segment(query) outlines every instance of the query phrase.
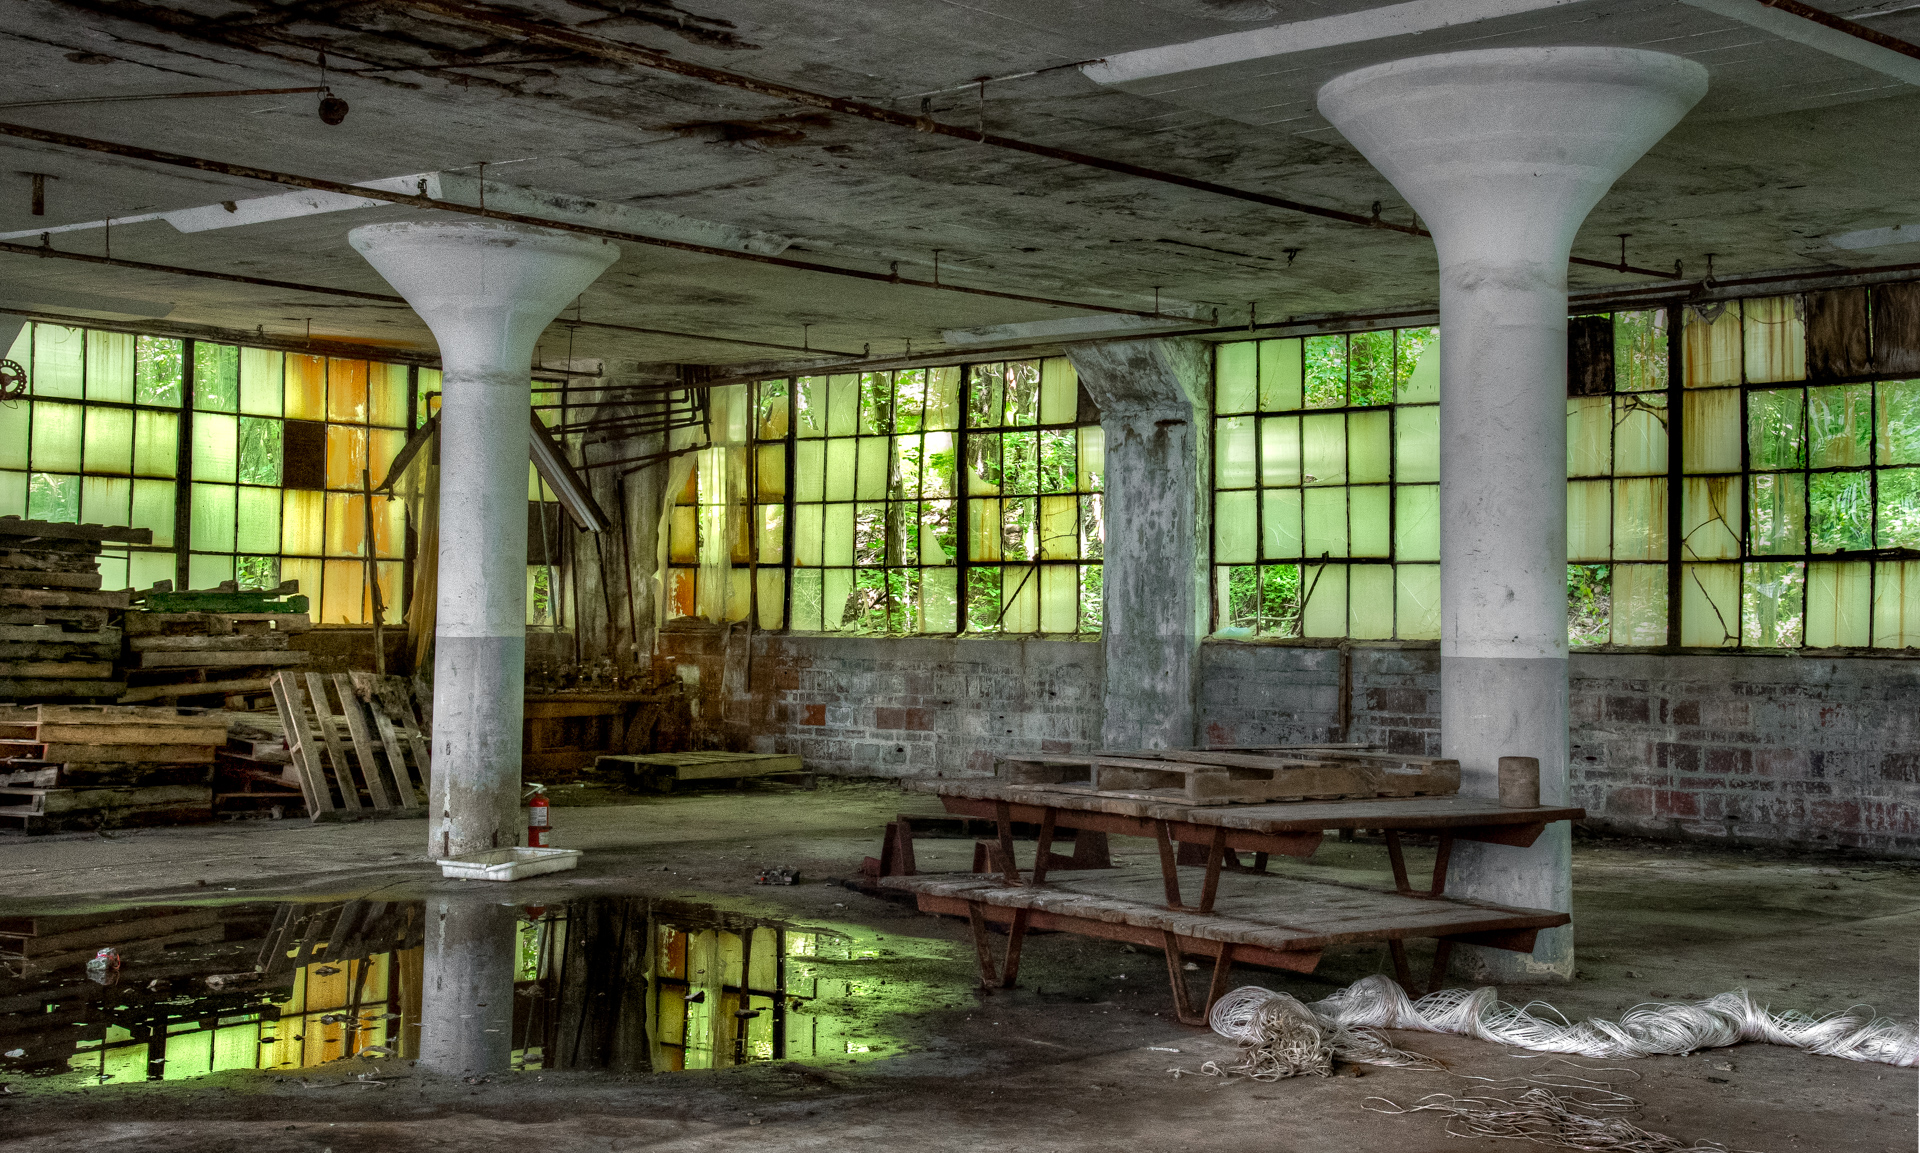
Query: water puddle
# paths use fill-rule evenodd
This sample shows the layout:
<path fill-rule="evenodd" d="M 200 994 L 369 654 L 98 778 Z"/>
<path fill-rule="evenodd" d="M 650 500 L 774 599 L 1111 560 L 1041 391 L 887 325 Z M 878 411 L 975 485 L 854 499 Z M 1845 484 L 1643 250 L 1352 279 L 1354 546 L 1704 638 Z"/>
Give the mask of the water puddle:
<path fill-rule="evenodd" d="M 886 1057 L 908 1047 L 896 1026 L 908 1014 L 969 1003 L 944 942 L 884 935 L 860 926 L 802 925 L 715 905 L 652 898 L 602 897 L 546 906 L 507 905 L 466 896 L 413 900 L 130 908 L 89 914 L 0 918 L 0 1074 L 50 1079 L 71 1088 L 140 1081 L 174 1081 L 232 1069 L 287 1075 L 344 1060 L 356 1071 L 418 1063 L 439 1072 L 472 1075 L 547 1069 L 636 1073 L 719 1068 L 773 1060 L 840 1063 Z"/>

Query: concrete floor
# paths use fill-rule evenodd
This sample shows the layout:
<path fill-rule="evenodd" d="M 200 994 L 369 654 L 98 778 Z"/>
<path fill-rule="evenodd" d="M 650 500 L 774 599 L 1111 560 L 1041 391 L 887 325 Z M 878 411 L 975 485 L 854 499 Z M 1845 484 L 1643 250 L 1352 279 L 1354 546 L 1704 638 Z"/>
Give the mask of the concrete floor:
<path fill-rule="evenodd" d="M 720 792 L 555 810 L 558 844 L 589 850 L 580 870 L 514 885 L 515 902 L 617 893 L 714 900 L 885 942 L 870 971 L 877 982 L 920 991 L 870 1022 L 894 1056 L 842 1064 L 769 1063 L 722 1071 L 622 1077 L 589 1073 L 510 1074 L 477 1085 L 405 1071 L 384 1091 L 347 1085 L 357 1061 L 292 1078 L 229 1072 L 187 1081 L 66 1090 L 36 1079 L 14 1079 L 0 1103 L 0 1149 L 355 1153 L 414 1149 L 678 1150 L 839 1150 L 865 1141 L 930 1149 L 1189 1150 L 1512 1149 L 1511 1143 L 1446 1137 L 1442 1117 L 1370 1111 L 1471 1085 L 1460 1077 L 1523 1077 L 1546 1063 L 1463 1038 L 1398 1033 L 1399 1044 L 1441 1058 L 1452 1071 L 1369 1069 L 1270 1084 L 1170 1076 L 1230 1051 L 1217 1037 L 1173 1023 L 1159 956 L 1056 934 L 1030 940 L 1019 991 L 976 993 L 963 927 L 837 884 L 877 843 L 880 826 L 898 812 L 937 812 L 932 799 L 866 783 L 831 783 L 815 793 Z M 1571 1016 L 1615 1014 L 1644 999 L 1700 997 L 1743 986 L 1774 1007 L 1824 1011 L 1862 1002 L 1911 1021 L 1916 1011 L 1914 942 L 1920 939 L 1920 865 L 1614 841 L 1578 841 L 1574 860 L 1580 976 L 1571 986 L 1507 990 L 1508 999 L 1542 996 Z M 0 841 L 1 913 L 74 911 L 108 902 L 417 896 L 448 887 L 422 859 L 423 824 L 399 821 L 327 826 L 266 822 L 85 837 Z M 1916 1073 L 1758 1046 L 1627 1063 L 1601 1075 L 1644 1102 L 1646 1128 L 1744 1150 L 1895 1151 L 1914 1147 Z M 1314 998 L 1386 964 L 1380 948 L 1331 950 L 1312 978 L 1242 969 L 1239 978 Z M 1329 843 L 1301 872 L 1386 884 L 1385 853 L 1378 845 Z M 971 842 L 922 840 L 923 871 L 964 866 Z M 792 888 L 755 887 L 752 872 L 768 863 L 799 866 L 803 883 Z M 1145 860 L 1144 846 L 1117 840 L 1118 854 Z"/>

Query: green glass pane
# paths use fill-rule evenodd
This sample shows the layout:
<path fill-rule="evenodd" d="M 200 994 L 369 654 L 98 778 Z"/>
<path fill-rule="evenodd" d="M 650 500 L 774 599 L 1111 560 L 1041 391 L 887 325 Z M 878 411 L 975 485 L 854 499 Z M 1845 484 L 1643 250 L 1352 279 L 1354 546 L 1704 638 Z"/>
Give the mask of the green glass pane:
<path fill-rule="evenodd" d="M 1350 556 L 1387 558 L 1390 554 L 1392 529 L 1391 488 L 1386 485 L 1366 485 L 1349 488 Z M 1390 629 L 1379 636 L 1390 635 Z"/>
<path fill-rule="evenodd" d="M 196 409 L 231 413 L 237 410 L 239 402 L 239 349 L 233 346 L 196 342 L 194 349 L 194 405 Z"/>
<path fill-rule="evenodd" d="M 824 499 L 826 446 L 821 440 L 808 440 L 796 443 L 794 483 L 796 501 L 818 501 Z"/>
<path fill-rule="evenodd" d="M 823 506 L 812 504 L 794 506 L 794 563 L 799 566 L 818 567 L 822 562 L 824 519 Z"/>
<path fill-rule="evenodd" d="M 253 555 L 235 557 L 235 579 L 242 590 L 274 590 L 281 584 L 279 557 L 270 555 Z"/>
<path fill-rule="evenodd" d="M 894 374 L 892 407 L 894 431 L 902 433 L 918 432 L 924 425 L 928 376 L 926 369 L 902 370 Z"/>
<path fill-rule="evenodd" d="M 80 398 L 83 394 L 86 332 L 82 329 L 34 323 L 31 374 L 31 387 L 35 396 Z"/>
<path fill-rule="evenodd" d="M 1348 627 L 1347 566 L 1343 565 L 1302 566 L 1303 595 L 1300 634 L 1311 637 L 1337 637 L 1345 635 Z"/>
<path fill-rule="evenodd" d="M 1287 411 L 1302 408 L 1302 343 L 1300 339 L 1260 341 L 1258 349 L 1259 407 L 1264 411 Z"/>
<path fill-rule="evenodd" d="M 80 518 L 83 523 L 111 525 L 128 525 L 133 481 L 125 477 L 83 476 Z"/>
<path fill-rule="evenodd" d="M 134 527 L 151 529 L 153 536 L 152 545 L 159 547 L 171 547 L 174 543 L 177 484 L 170 480 L 150 480 L 140 479 L 133 482 L 130 524 Z"/>
<path fill-rule="evenodd" d="M 28 454 L 32 404 L 15 402 L 11 404 L 0 404 L 0 469 L 26 469 L 29 463 Z"/>
<path fill-rule="evenodd" d="M 31 465 L 34 469 L 73 472 L 80 471 L 84 408 L 80 405 L 37 402 L 32 405 Z"/>
<path fill-rule="evenodd" d="M 1757 474 L 1749 478 L 1749 512 L 1748 535 L 1750 552 L 1757 555 L 1796 555 L 1806 552 L 1806 476 L 1799 473 Z"/>
<path fill-rule="evenodd" d="M 1876 386 L 1878 410 L 1877 419 L 1878 439 L 1876 464 L 1920 463 L 1920 381 L 1885 381 Z"/>
<path fill-rule="evenodd" d="M 1438 487 L 1434 485 L 1395 486 L 1394 557 L 1402 561 L 1437 561 L 1439 557 L 1439 506 Z"/>
<path fill-rule="evenodd" d="M 1611 636 L 1610 616 L 1611 594 L 1610 565 L 1568 564 L 1568 644 L 1577 646 L 1607 644 Z"/>
<path fill-rule="evenodd" d="M 1612 558 L 1612 484 L 1606 480 L 1570 480 L 1567 486 L 1567 560 L 1575 562 L 1604 562 Z"/>
<path fill-rule="evenodd" d="M 240 487 L 237 491 L 236 534 L 236 549 L 242 552 L 263 553 L 279 551 L 281 538 L 280 518 L 282 505 L 281 493 L 277 489 Z"/>
<path fill-rule="evenodd" d="M 275 419 L 255 417 L 240 417 L 238 424 L 238 455 L 237 478 L 243 484 L 277 485 L 281 483 L 283 456 L 283 423 Z"/>
<path fill-rule="evenodd" d="M 76 523 L 79 519 L 81 486 L 79 476 L 35 472 L 30 474 L 28 487 L 27 514 L 28 519 Z"/>
<path fill-rule="evenodd" d="M 1740 642 L 1740 598 L 1741 566 L 1736 564 L 1688 564 L 1682 566 L 1681 589 L 1681 645 L 1689 647 L 1733 647 Z"/>
<path fill-rule="evenodd" d="M 1303 554 L 1310 559 L 1326 556 L 1340 558 L 1348 555 L 1347 529 L 1348 525 L 1347 488 L 1303 490 Z"/>
<path fill-rule="evenodd" d="M 1214 561 L 1221 564 L 1248 564 L 1257 559 L 1255 550 L 1258 528 L 1256 513 L 1256 492 L 1218 492 L 1215 497 L 1214 538 Z"/>
<path fill-rule="evenodd" d="M 795 570 L 792 575 L 790 628 L 801 631 L 823 631 L 822 618 L 822 574 L 818 569 Z"/>
<path fill-rule="evenodd" d="M 1351 334 L 1349 345 L 1350 404 L 1355 405 L 1386 405 L 1393 403 L 1395 390 L 1394 355 L 1394 333 L 1389 330 Z"/>
<path fill-rule="evenodd" d="M 1040 433 L 1039 456 L 1039 492 L 1072 493 L 1077 487 L 1077 438 L 1073 430 L 1063 431 L 1048 431 Z"/>
<path fill-rule="evenodd" d="M 1770 648 L 1791 648 L 1800 646 L 1803 633 L 1805 566 L 1798 562 L 1750 563 L 1743 567 L 1742 600 L 1742 641 L 1747 647 Z"/>
<path fill-rule="evenodd" d="M 1437 639 L 1440 634 L 1440 589 L 1438 565 L 1395 565 L 1395 632 L 1399 639 Z"/>
<path fill-rule="evenodd" d="M 238 356 L 239 410 L 244 413 L 266 416 L 282 416 L 284 403 L 283 352 L 243 347 Z"/>
<path fill-rule="evenodd" d="M 1301 484 L 1300 417 L 1271 417 L 1260 421 L 1261 483 L 1267 486 L 1290 486 Z"/>
<path fill-rule="evenodd" d="M 1884 470 L 1878 474 L 1878 513 L 1876 527 L 1877 548 L 1920 548 L 1920 469 L 1905 468 Z"/>
<path fill-rule="evenodd" d="M 0 515 L 20 516 L 24 518 L 28 516 L 28 473 L 21 471 L 0 471 Z"/>
<path fill-rule="evenodd" d="M 1612 472 L 1612 439 L 1613 407 L 1612 398 L 1605 396 L 1568 397 L 1567 403 L 1567 472 L 1569 477 L 1585 477 L 1606 476 Z M 1410 410 L 1403 410 L 1398 414 L 1402 419 Z"/>
<path fill-rule="evenodd" d="M 850 566 L 853 562 L 855 547 L 856 526 L 855 505 L 851 503 L 838 503 L 822 506 L 821 563 L 827 567 Z"/>
<path fill-rule="evenodd" d="M 177 473 L 179 453 L 179 415 L 168 412 L 136 411 L 134 425 L 134 473 L 139 476 L 158 477 L 173 477 Z"/>
<path fill-rule="evenodd" d="M 1401 482 L 1437 482 L 1439 475 L 1439 408 L 1433 404 L 1397 408 L 1394 414 L 1395 436 L 1395 479 Z"/>
<path fill-rule="evenodd" d="M 1337 485 L 1347 483 L 1346 440 L 1346 417 L 1341 414 L 1308 416 L 1302 419 L 1302 482 L 1307 485 Z"/>
<path fill-rule="evenodd" d="M 860 392 L 859 387 L 859 376 L 854 374 L 842 374 L 826 378 L 826 428 L 828 436 L 850 436 L 856 433 L 858 425 Z"/>
<path fill-rule="evenodd" d="M 892 432 L 893 389 L 891 372 L 859 373 L 859 407 L 856 429 L 861 434 L 887 434 Z"/>
<path fill-rule="evenodd" d="M 416 371 L 416 390 L 415 415 L 416 427 L 423 426 L 433 416 L 437 414 L 443 380 L 441 369 L 421 368 Z M 279 414 L 281 410 L 275 409 L 271 414 Z"/>
<path fill-rule="evenodd" d="M 177 560 L 175 554 L 168 552 L 133 552 L 129 558 L 128 587 L 135 589 L 149 589 L 164 581 L 171 583 L 177 582 Z"/>
<path fill-rule="evenodd" d="M 1347 403 L 1347 337 L 1344 333 L 1305 338 L 1303 351 L 1306 408 L 1344 407 Z"/>
<path fill-rule="evenodd" d="M 1872 463 L 1870 452 L 1873 429 L 1871 406 L 1872 384 L 1860 384 L 1808 388 L 1807 428 L 1809 466 L 1817 468 L 1867 465 Z"/>
<path fill-rule="evenodd" d="M 1005 388 L 1005 424 L 1012 426 L 1032 426 L 1038 422 L 1040 387 L 1040 363 L 1033 360 L 1006 363 Z"/>
<path fill-rule="evenodd" d="M 1261 492 L 1261 513 L 1262 559 L 1278 559 L 1297 558 L 1302 555 L 1301 491 L 1297 489 L 1278 489 Z"/>
<path fill-rule="evenodd" d="M 1437 402 L 1439 398 L 1439 332 L 1435 327 L 1395 330 L 1396 349 L 1395 376 L 1397 401 L 1403 403 Z"/>
<path fill-rule="evenodd" d="M 889 437 L 860 437 L 851 443 L 855 448 L 855 479 L 853 495 L 858 500 L 881 500 L 888 496 L 892 477 L 891 458 L 892 441 Z M 829 462 L 834 460 L 834 445 L 850 443 L 842 441 L 829 443 Z"/>
<path fill-rule="evenodd" d="M 1873 507 L 1869 473 L 1815 473 L 1809 477 L 1809 498 L 1811 553 L 1825 553 L 1872 548 Z"/>
<path fill-rule="evenodd" d="M 1618 396 L 1614 397 L 1613 474 L 1624 476 L 1665 475 L 1668 470 L 1670 439 L 1668 428 L 1668 398 L 1664 392 Z M 1726 472 L 1738 467 L 1738 446 L 1737 425 L 1727 424 L 1722 436 L 1714 442 L 1724 450 L 1724 455 L 1716 460 Z M 1731 392 L 1723 394 L 1706 394 L 1711 398 L 1723 398 L 1731 401 L 1730 411 L 1737 416 L 1737 396 Z M 1689 396 L 1690 406 L 1697 399 Z"/>
<path fill-rule="evenodd" d="M 1805 467 L 1806 431 L 1802 389 L 1789 389 L 1752 391 L 1748 393 L 1747 442 L 1750 466 L 1755 470 Z"/>
<path fill-rule="evenodd" d="M 196 555 L 189 558 L 189 587 L 196 589 L 209 589 L 235 579 L 234 558 L 230 555 Z"/>
<path fill-rule="evenodd" d="M 1247 412 L 1257 408 L 1259 395 L 1258 360 L 1259 342 L 1243 341 L 1215 346 L 1215 411 L 1224 414 Z"/>
<path fill-rule="evenodd" d="M 1248 488 L 1254 485 L 1257 465 L 1252 416 L 1217 419 L 1214 443 L 1215 484 L 1217 488 Z"/>
<path fill-rule="evenodd" d="M 136 338 L 135 353 L 135 401 L 142 404 L 168 406 L 178 406 L 182 401 L 185 347 L 183 341 L 158 337 L 141 336 Z"/>
<path fill-rule="evenodd" d="M 1669 355 L 1666 310 L 1613 313 L 1615 388 L 1623 392 L 1664 391 L 1668 386 Z"/>
<path fill-rule="evenodd" d="M 1352 413 L 1348 417 L 1348 480 L 1353 483 L 1382 483 L 1391 479 L 1391 423 L 1388 411 Z"/>
<path fill-rule="evenodd" d="M 121 553 L 108 553 L 104 552 L 98 555 L 98 567 L 102 590 L 116 590 L 130 587 L 127 581 L 127 557 Z"/>
<path fill-rule="evenodd" d="M 1388 639 L 1394 635 L 1395 588 L 1393 567 L 1385 564 L 1350 566 L 1348 570 L 1349 592 L 1349 618 L 1347 635 L 1359 639 Z"/>
<path fill-rule="evenodd" d="M 87 331 L 85 335 L 86 345 L 86 394 L 89 399 L 97 400 L 127 402 L 134 398 L 135 337 L 130 334 Z"/>
<path fill-rule="evenodd" d="M 854 496 L 857 471 L 857 448 L 855 440 L 847 438 L 835 438 L 826 443 L 825 458 L 824 499 L 838 501 L 850 500 Z"/>
<path fill-rule="evenodd" d="M 86 471 L 131 474 L 133 466 L 134 410 L 87 405 L 85 412 L 84 450 Z"/>
<path fill-rule="evenodd" d="M 237 477 L 238 443 L 237 417 L 218 413 L 196 413 L 192 422 L 192 479 L 219 482 L 234 482 Z"/>
<path fill-rule="evenodd" d="M 235 488 L 228 485 L 195 483 L 191 487 L 191 524 L 190 547 L 196 550 L 233 552 L 235 536 Z"/>

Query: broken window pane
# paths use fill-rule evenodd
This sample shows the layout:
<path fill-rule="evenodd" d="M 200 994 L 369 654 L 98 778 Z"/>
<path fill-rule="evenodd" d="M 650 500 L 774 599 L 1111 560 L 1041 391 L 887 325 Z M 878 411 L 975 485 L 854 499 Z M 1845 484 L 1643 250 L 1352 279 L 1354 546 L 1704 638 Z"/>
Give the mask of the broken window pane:
<path fill-rule="evenodd" d="M 1682 566 L 1681 645 L 1689 647 L 1725 647 L 1737 645 L 1740 639 L 1740 566 L 1727 564 L 1686 564 Z"/>
<path fill-rule="evenodd" d="M 1865 472 L 1815 473 L 1809 477 L 1809 495 L 1811 552 L 1822 553 L 1867 549 L 1872 547 L 1872 474 Z"/>
<path fill-rule="evenodd" d="M 1608 644 L 1611 637 L 1610 607 L 1611 603 L 1611 571 L 1608 565 L 1569 564 L 1568 569 L 1568 644 L 1575 646 Z"/>
<path fill-rule="evenodd" d="M 1920 549 L 1920 468 L 1887 469 L 1878 474 L 1877 490 L 1876 547 Z"/>
<path fill-rule="evenodd" d="M 1920 463 L 1920 381 L 1885 381 L 1876 385 L 1878 396 L 1878 426 L 1877 463 L 1882 465 Z"/>
<path fill-rule="evenodd" d="M 1805 466 L 1806 433 L 1802 389 L 1758 390 L 1747 393 L 1747 441 L 1750 467 L 1756 469 L 1800 468 Z"/>
<path fill-rule="evenodd" d="M 1397 401 L 1401 403 L 1436 402 L 1439 398 L 1439 333 L 1436 327 L 1395 330 L 1396 358 Z"/>
<path fill-rule="evenodd" d="M 792 618 L 788 627 L 796 630 L 809 631 L 822 631 L 822 596 L 821 573 L 818 569 L 797 569 L 791 573 L 792 591 Z"/>
<path fill-rule="evenodd" d="M 134 401 L 139 404 L 178 407 L 182 402 L 184 365 L 184 342 L 169 338 L 138 336 L 135 340 L 135 378 Z"/>
<path fill-rule="evenodd" d="M 80 485 L 78 476 L 35 472 L 30 474 L 26 518 L 60 522 L 75 522 L 79 521 Z"/>
<path fill-rule="evenodd" d="M 1743 643 L 1749 647 L 1772 648 L 1793 648 L 1801 645 L 1805 587 L 1805 565 L 1798 562 L 1763 562 L 1744 565 L 1742 614 L 1743 624 Z"/>
<path fill-rule="evenodd" d="M 1616 479 L 1614 492 L 1613 557 L 1619 560 L 1666 560 L 1667 484 L 1666 478 Z"/>
<path fill-rule="evenodd" d="M 1682 556 L 1688 559 L 1734 559 L 1740 556 L 1741 490 L 1738 477 L 1713 477 L 1709 478 L 1686 478 L 1682 516 Z"/>
<path fill-rule="evenodd" d="M 1357 406 L 1387 405 L 1393 403 L 1395 388 L 1394 359 L 1394 336 L 1391 330 L 1350 334 L 1348 347 L 1350 404 Z"/>
<path fill-rule="evenodd" d="M 1806 476 L 1798 473 L 1755 474 L 1749 478 L 1749 546 L 1752 553 L 1758 555 L 1797 555 L 1806 552 Z"/>
<path fill-rule="evenodd" d="M 1000 586 L 1002 571 L 998 566 L 969 567 L 966 571 L 967 586 L 966 597 L 967 631 L 974 632 L 998 631 L 1000 618 Z"/>
<path fill-rule="evenodd" d="M 1872 385 L 1863 383 L 1811 388 L 1807 390 L 1808 464 L 1815 468 L 1871 465 L 1872 424 L 1871 405 Z"/>
<path fill-rule="evenodd" d="M 1613 313 L 1615 386 L 1621 392 L 1664 391 L 1668 385 L 1669 352 L 1666 310 Z"/>
<path fill-rule="evenodd" d="M 1347 405 L 1347 338 L 1345 333 L 1305 338 L 1303 348 L 1306 408 L 1337 408 Z"/>
<path fill-rule="evenodd" d="M 194 348 L 194 406 L 196 410 L 232 413 L 237 411 L 239 400 L 239 349 L 233 346 L 196 342 Z"/>
<path fill-rule="evenodd" d="M 1613 470 L 1615 475 L 1665 475 L 1668 470 L 1669 456 L 1669 436 L 1667 420 L 1667 396 L 1662 393 L 1614 397 Z"/>

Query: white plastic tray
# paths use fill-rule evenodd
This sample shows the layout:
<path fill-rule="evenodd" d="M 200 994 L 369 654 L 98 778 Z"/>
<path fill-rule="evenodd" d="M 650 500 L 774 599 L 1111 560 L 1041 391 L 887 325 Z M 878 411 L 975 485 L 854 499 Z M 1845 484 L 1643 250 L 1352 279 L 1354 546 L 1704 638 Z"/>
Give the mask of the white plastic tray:
<path fill-rule="evenodd" d="M 482 852 L 456 858 L 438 860 L 444 877 L 493 881 L 511 881 L 542 874 L 574 869 L 582 855 L 580 850 L 518 847 Z"/>

